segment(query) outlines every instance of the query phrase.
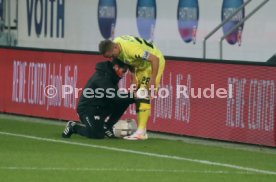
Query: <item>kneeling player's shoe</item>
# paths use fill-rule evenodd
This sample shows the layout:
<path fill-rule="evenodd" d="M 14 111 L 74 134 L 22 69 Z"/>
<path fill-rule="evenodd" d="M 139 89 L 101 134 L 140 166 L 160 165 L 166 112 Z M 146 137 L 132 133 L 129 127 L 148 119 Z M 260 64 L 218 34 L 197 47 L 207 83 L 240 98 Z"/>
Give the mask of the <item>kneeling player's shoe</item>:
<path fill-rule="evenodd" d="M 129 136 L 125 136 L 124 139 L 129 140 L 147 140 L 148 138 L 148 136 L 146 132 L 140 133 L 136 131 L 136 132 Z"/>
<path fill-rule="evenodd" d="M 76 124 L 76 122 L 72 121 L 68 121 L 62 134 L 62 137 L 65 138 L 70 138 L 73 133 L 73 128 Z"/>
<path fill-rule="evenodd" d="M 114 133 L 112 128 L 107 128 L 105 125 L 104 127 L 104 133 L 107 138 L 117 138 Z"/>

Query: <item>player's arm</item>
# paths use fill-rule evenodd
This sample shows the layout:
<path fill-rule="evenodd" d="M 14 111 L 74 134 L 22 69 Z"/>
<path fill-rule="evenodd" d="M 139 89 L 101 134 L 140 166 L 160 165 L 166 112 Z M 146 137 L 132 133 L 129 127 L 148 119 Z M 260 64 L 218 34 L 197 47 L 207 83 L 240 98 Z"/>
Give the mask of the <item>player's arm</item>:
<path fill-rule="evenodd" d="M 136 88 L 138 86 L 138 82 L 135 75 L 135 68 L 131 66 L 129 66 L 129 69 L 131 77 L 131 84 L 135 84 Z"/>
<path fill-rule="evenodd" d="M 150 54 L 149 55 L 147 59 L 151 64 L 152 72 L 150 80 L 148 86 L 151 87 L 149 86 L 153 85 L 155 86 L 157 74 L 158 74 L 159 64 L 159 58 L 154 55 Z"/>

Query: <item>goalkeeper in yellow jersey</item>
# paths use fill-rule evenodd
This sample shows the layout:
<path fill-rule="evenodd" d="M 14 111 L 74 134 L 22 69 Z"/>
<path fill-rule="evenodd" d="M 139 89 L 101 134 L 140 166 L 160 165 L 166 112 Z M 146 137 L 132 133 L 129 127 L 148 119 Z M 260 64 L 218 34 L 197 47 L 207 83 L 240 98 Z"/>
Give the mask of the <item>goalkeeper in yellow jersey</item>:
<path fill-rule="evenodd" d="M 163 55 L 157 47 L 151 43 L 141 38 L 127 35 L 116 37 L 113 41 L 109 40 L 104 40 L 99 43 L 99 51 L 104 57 L 111 58 L 118 58 L 129 66 L 132 73 L 132 83 L 136 84 L 137 88 L 144 88 L 148 89 L 153 87 L 158 88 L 165 66 L 165 60 Z M 138 127 L 137 131 L 133 134 L 124 138 L 130 140 L 144 140 L 148 138 L 146 131 L 146 125 L 149 118 L 151 109 L 150 100 L 144 99 L 136 104 L 136 110 L 138 123 Z"/>

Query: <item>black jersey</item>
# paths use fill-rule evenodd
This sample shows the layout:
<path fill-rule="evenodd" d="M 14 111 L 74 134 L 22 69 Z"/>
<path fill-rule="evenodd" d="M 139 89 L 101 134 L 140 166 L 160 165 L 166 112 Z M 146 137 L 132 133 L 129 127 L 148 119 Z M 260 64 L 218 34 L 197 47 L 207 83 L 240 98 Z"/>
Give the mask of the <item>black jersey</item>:
<path fill-rule="evenodd" d="M 104 111 L 108 112 L 108 110 L 112 109 L 112 105 L 116 102 L 118 101 L 123 102 L 130 102 L 134 103 L 135 102 L 134 98 L 131 97 L 130 94 L 127 94 L 127 98 L 122 98 L 118 97 L 117 93 L 118 89 L 118 83 L 120 79 L 116 74 L 113 68 L 113 64 L 109 61 L 104 61 L 106 62 L 101 62 L 96 65 L 96 71 L 88 81 L 82 91 L 82 93 L 80 99 L 78 103 L 77 111 L 78 113 L 83 112 L 92 107 L 93 107 L 97 106 L 103 108 Z"/>

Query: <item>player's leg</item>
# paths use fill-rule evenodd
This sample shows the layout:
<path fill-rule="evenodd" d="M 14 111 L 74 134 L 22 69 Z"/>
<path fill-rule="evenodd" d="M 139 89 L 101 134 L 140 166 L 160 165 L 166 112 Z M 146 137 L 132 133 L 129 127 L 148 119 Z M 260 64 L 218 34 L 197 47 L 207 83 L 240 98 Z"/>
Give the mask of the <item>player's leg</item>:
<path fill-rule="evenodd" d="M 140 132 L 146 131 L 146 128 L 148 120 L 150 116 L 151 107 L 150 100 L 142 100 L 142 101 L 137 103 L 136 107 L 137 117 L 138 122 L 139 120 L 138 127 L 138 131 L 142 131 Z M 138 82 L 140 86 L 140 88 L 147 88 L 151 75 L 151 67 L 148 68 L 148 69 L 136 73 Z M 161 78 L 163 74 L 165 66 L 165 62 L 164 57 L 160 57 L 158 73 L 156 79 L 156 88 L 158 88 L 160 84 Z"/>
<path fill-rule="evenodd" d="M 151 110 L 151 107 L 150 100 L 140 100 L 142 101 L 136 103 L 136 111 L 138 124 L 138 128 L 136 132 L 132 135 L 127 137 L 124 138 L 126 139 L 133 140 L 146 139 L 148 138 L 146 132 L 147 123 L 149 119 Z M 148 68 L 148 69 L 141 71 L 136 72 L 136 77 L 140 88 L 145 87 L 143 88 L 147 88 L 148 83 L 151 76 L 151 67 Z M 165 66 L 165 60 L 163 56 L 159 58 L 159 66 L 158 73 L 156 79 L 156 86 L 158 90 L 158 88 L 160 84 L 161 78 L 163 74 Z"/>
<path fill-rule="evenodd" d="M 104 131 L 103 129 L 104 121 L 106 117 L 103 113 L 99 108 L 91 108 L 93 109 L 88 109 L 88 110 L 82 113 L 79 113 L 79 115 L 82 125 L 80 124 L 75 125 L 74 128 L 74 132 L 78 134 L 89 138 L 93 138 L 100 139 L 104 138 Z"/>
<path fill-rule="evenodd" d="M 124 137 L 124 139 L 133 140 L 137 140 L 142 139 L 140 140 L 146 139 L 148 138 L 146 132 L 146 127 L 148 119 L 149 119 L 151 110 L 150 99 L 145 99 L 141 100 L 138 100 L 136 103 L 136 111 L 138 126 L 137 130 L 134 134 L 130 136 Z M 137 71 L 135 73 L 138 84 L 140 88 L 144 88 L 147 89 L 147 86 L 150 79 L 151 73 L 151 69 L 150 67 L 145 70 Z"/>

